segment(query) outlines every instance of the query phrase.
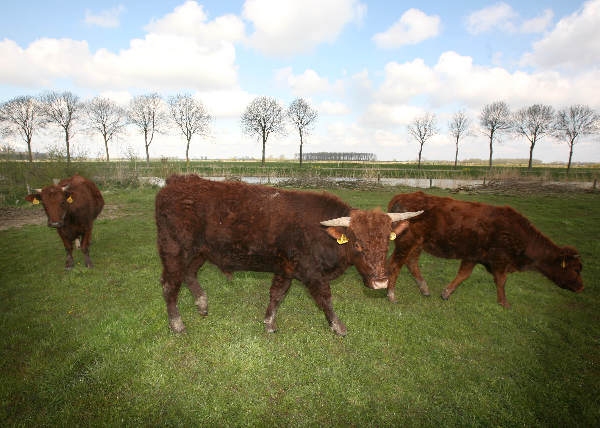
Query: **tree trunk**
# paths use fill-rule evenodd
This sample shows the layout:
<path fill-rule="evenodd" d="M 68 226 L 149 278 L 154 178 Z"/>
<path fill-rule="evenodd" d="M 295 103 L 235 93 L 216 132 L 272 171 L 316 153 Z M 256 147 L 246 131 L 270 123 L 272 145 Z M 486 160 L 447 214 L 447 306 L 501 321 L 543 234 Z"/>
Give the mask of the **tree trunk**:
<path fill-rule="evenodd" d="M 187 139 L 186 154 L 186 168 L 189 168 L 189 162 L 190 164 L 189 157 L 189 149 L 191 137 Z"/>
<path fill-rule="evenodd" d="M 31 141 L 31 136 L 27 136 L 27 140 L 28 152 L 29 163 L 31 164 L 33 159 L 32 158 Z"/>
<path fill-rule="evenodd" d="M 458 167 L 457 166 L 458 147 L 459 143 L 459 138 L 457 135 L 456 140 L 456 146 L 455 157 L 454 168 Z"/>
<path fill-rule="evenodd" d="M 567 169 L 567 174 L 569 173 L 572 159 L 573 149 L 573 141 L 571 141 L 569 145 L 570 149 L 568 162 Z"/>
<path fill-rule="evenodd" d="M 70 147 L 69 134 L 68 130 L 65 130 L 66 151 L 67 161 L 67 165 L 70 165 Z"/>
<path fill-rule="evenodd" d="M 489 164 L 489 168 L 491 171 L 492 165 L 493 147 L 493 131 L 491 131 L 490 134 L 490 141 L 489 148 L 490 146 Z"/>
<path fill-rule="evenodd" d="M 263 130 L 262 139 L 262 164 L 264 167 L 265 161 L 265 152 L 266 140 L 266 136 Z"/>
<path fill-rule="evenodd" d="M 149 151 L 148 134 L 147 130 L 144 130 L 145 145 L 146 157 L 147 166 L 151 165 L 150 164 L 149 159 Z"/>
<path fill-rule="evenodd" d="M 530 146 L 530 151 L 529 158 L 528 169 L 531 170 L 532 168 L 532 155 L 535 143 L 536 142 L 532 142 Z"/>
<path fill-rule="evenodd" d="M 104 139 L 106 154 L 106 162 L 109 163 L 109 156 L 108 141 L 105 134 Z"/>
<path fill-rule="evenodd" d="M 299 158 L 300 166 L 302 166 L 303 156 L 302 147 L 303 149 L 303 137 L 301 129 L 299 132 L 300 136 L 300 145 Z"/>
<path fill-rule="evenodd" d="M 420 169 L 421 163 L 421 158 L 423 143 L 421 143 L 419 152 L 418 161 L 418 169 Z"/>

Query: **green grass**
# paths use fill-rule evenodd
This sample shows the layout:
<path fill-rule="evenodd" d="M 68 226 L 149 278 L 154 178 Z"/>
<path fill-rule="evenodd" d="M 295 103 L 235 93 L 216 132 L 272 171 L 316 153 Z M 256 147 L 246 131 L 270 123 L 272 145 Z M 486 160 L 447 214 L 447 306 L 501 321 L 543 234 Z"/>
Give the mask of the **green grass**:
<path fill-rule="evenodd" d="M 124 216 L 96 221 L 91 254 L 95 269 L 85 269 L 80 252 L 75 255 L 77 266 L 72 272 L 64 272 L 64 251 L 56 232 L 37 225 L 0 232 L 0 418 L 5 426 L 138 426 L 232 425 L 325 426 L 483 425 L 506 426 L 597 426 L 600 421 L 600 332 L 598 280 L 600 276 L 600 199 L 594 194 L 522 197 L 459 195 L 464 199 L 511 205 L 526 215 L 558 244 L 576 245 L 583 256 L 585 291 L 579 295 L 562 290 L 537 273 L 513 273 L 507 281 L 507 297 L 513 308 L 507 311 L 497 304 L 491 276 L 480 266 L 446 303 L 437 296 L 454 276 L 459 262 L 423 256 L 420 264 L 434 296 L 424 299 L 404 268 L 395 289 L 399 304 L 389 304 L 383 291 L 366 290 L 354 268 L 331 284 L 335 310 L 349 328 L 346 338 L 336 337 L 302 285 L 295 281 L 278 313 L 278 333 L 266 334 L 262 321 L 268 301 L 270 274 L 238 272 L 230 282 L 210 264 L 201 269 L 199 279 L 209 295 L 209 317 L 198 316 L 189 290 L 182 289 L 179 305 L 188 333 L 176 336 L 168 330 L 166 312 L 158 280 L 161 270 L 156 251 L 152 189 L 111 190 L 105 194 L 106 203 L 120 207 Z M 356 207 L 385 207 L 395 191 L 358 192 L 346 190 L 335 192 Z"/>

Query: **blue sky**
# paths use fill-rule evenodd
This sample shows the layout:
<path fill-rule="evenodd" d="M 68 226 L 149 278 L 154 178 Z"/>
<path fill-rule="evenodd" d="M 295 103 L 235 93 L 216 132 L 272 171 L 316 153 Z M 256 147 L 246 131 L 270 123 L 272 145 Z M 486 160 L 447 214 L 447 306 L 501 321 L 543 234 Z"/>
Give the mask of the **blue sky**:
<path fill-rule="evenodd" d="M 600 21 L 600 1 L 466 1 L 462 2 L 430 1 L 417 2 L 346 0 L 320 0 L 172 1 L 57 1 L 3 2 L 0 11 L 0 101 L 26 94 L 36 95 L 47 90 L 70 90 L 84 99 L 105 95 L 126 106 L 132 96 L 156 91 L 165 96 L 188 91 L 204 103 L 214 117 L 211 136 L 192 140 L 191 157 L 260 157 L 260 148 L 255 139 L 240 134 L 239 116 L 255 95 L 275 96 L 284 107 L 297 97 L 306 98 L 320 113 L 318 124 L 308 138 L 304 151 L 358 151 L 375 153 L 380 160 L 415 160 L 418 146 L 407 134 L 406 125 L 416 116 L 430 111 L 437 115 L 439 132 L 422 150 L 425 160 L 453 159 L 454 151 L 446 126 L 453 113 L 464 108 L 475 123 L 484 104 L 503 99 L 514 110 L 539 102 L 561 108 L 577 102 L 600 108 L 600 37 L 596 36 Z M 174 131 L 158 137 L 150 149 L 152 156 L 184 157 L 184 140 Z M 525 140 L 506 135 L 495 147 L 495 158 L 527 158 L 529 146 Z M 567 160 L 568 146 L 548 137 L 537 145 L 533 156 L 546 162 Z M 296 134 L 290 129 L 288 136 L 269 138 L 267 156 L 291 158 L 298 151 Z M 461 145 L 459 159 L 487 158 L 488 150 L 484 135 L 476 129 Z M 584 139 L 575 147 L 574 161 L 600 161 L 600 142 L 597 137 Z M 120 156 L 130 148 L 143 155 L 142 139 L 133 129 L 111 147 L 112 156 Z M 98 137 L 80 132 L 73 143 L 93 157 L 102 150 Z M 48 131 L 33 141 L 35 151 L 62 141 Z"/>

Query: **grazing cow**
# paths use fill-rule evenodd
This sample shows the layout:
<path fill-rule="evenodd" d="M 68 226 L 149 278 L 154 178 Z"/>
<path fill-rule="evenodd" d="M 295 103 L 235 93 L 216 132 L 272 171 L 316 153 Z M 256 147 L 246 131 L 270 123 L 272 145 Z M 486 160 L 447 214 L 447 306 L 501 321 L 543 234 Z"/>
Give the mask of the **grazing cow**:
<path fill-rule="evenodd" d="M 74 241 L 81 244 L 81 250 L 85 258 L 86 267 L 93 267 L 92 261 L 89 256 L 89 249 L 91 241 L 93 223 L 101 211 L 104 205 L 104 201 L 100 191 L 93 182 L 77 174 L 72 177 L 61 180 L 57 185 L 46 186 L 42 189 L 37 189 L 35 193 L 28 195 L 25 199 L 35 204 L 42 203 L 48 219 L 48 226 L 56 229 L 63 242 L 67 255 L 65 269 L 71 269 L 74 265 L 72 253 Z"/>
<path fill-rule="evenodd" d="M 500 207 L 474 202 L 467 202 L 415 192 L 410 194 L 398 194 L 388 204 L 388 212 L 411 210 L 417 207 L 424 210 L 424 214 L 411 220 L 409 229 L 395 241 L 395 249 L 388 263 L 389 280 L 388 297 L 390 301 L 395 302 L 394 288 L 399 269 L 405 264 L 417 282 L 422 294 L 429 296 L 428 287 L 419 270 L 418 259 L 422 249 L 437 257 L 462 260 L 456 277 L 443 291 L 441 297 L 446 300 L 463 280 L 468 278 L 477 262 L 482 264 L 493 276 L 497 289 L 497 302 L 506 308 L 511 307 L 506 299 L 504 286 L 508 273 L 529 270 L 538 271 L 562 288 L 577 292 L 582 291 L 584 287 L 580 273 L 582 266 L 577 250 L 571 246 L 559 247 L 539 231 L 522 215 L 510 207 Z"/>
<path fill-rule="evenodd" d="M 401 233 L 408 225 L 405 219 L 418 213 L 407 213 L 389 215 L 379 211 L 354 210 L 335 196 L 325 193 L 301 192 L 235 182 L 217 182 L 206 180 L 194 175 L 169 177 L 166 185 L 156 196 L 157 245 L 163 268 L 161 279 L 170 327 L 175 333 L 186 330 L 176 305 L 181 283 L 185 282 L 194 296 L 198 310 L 202 315 L 207 315 L 207 297 L 197 280 L 197 271 L 208 260 L 229 277 L 233 271 L 258 271 L 274 273 L 270 293 L 270 300 L 264 320 L 267 333 L 276 329 L 275 317 L 278 308 L 294 278 L 305 284 L 316 303 L 324 312 L 331 328 L 336 334 L 346 335 L 346 328 L 333 311 L 329 282 L 339 276 L 351 265 L 355 265 L 366 286 L 374 289 L 387 288 L 385 261 L 390 239 Z"/>

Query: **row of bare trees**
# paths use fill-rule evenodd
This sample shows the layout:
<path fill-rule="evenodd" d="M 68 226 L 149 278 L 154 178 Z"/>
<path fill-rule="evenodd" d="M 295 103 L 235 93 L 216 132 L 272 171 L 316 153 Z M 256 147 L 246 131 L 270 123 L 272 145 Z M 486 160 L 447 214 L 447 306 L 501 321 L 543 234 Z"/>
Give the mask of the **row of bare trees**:
<path fill-rule="evenodd" d="M 575 104 L 557 111 L 550 105 L 535 104 L 521 109 L 512 113 L 507 103 L 502 101 L 498 101 L 485 105 L 482 109 L 479 116 L 480 131 L 487 136 L 489 144 L 489 167 L 492 168 L 494 143 L 505 133 L 511 133 L 518 137 L 524 137 L 529 145 L 529 169 L 532 169 L 533 151 L 537 143 L 545 136 L 552 136 L 567 143 L 569 147 L 569 157 L 566 171 L 570 170 L 574 146 L 580 137 L 600 132 L 600 116 L 592 109 L 586 105 Z M 420 168 L 423 145 L 432 137 L 438 133 L 435 113 L 426 113 L 415 118 L 408 126 L 408 133 L 419 143 L 418 164 Z M 462 138 L 475 132 L 472 121 L 462 109 L 454 114 L 448 125 L 449 132 L 455 143 L 455 167 L 457 164 L 459 143 Z"/>
<path fill-rule="evenodd" d="M 209 133 L 211 118 L 203 104 L 188 94 L 175 95 L 167 99 L 168 110 L 164 108 L 163 98 L 159 94 L 153 93 L 134 97 L 127 108 L 120 107 L 117 103 L 107 98 L 97 97 L 87 102 L 83 102 L 72 92 L 49 92 L 37 97 L 29 96 L 16 97 L 0 105 L 0 123 L 4 136 L 19 136 L 27 145 L 29 162 L 32 162 L 32 141 L 34 133 L 49 126 L 57 127 L 64 135 L 67 163 L 71 162 L 71 140 L 75 132 L 83 130 L 100 133 L 104 143 L 106 155 L 106 162 L 110 161 L 109 144 L 125 132 L 127 126 L 132 125 L 143 135 L 147 162 L 150 161 L 149 148 L 156 134 L 165 132 L 172 124 L 177 127 L 186 140 L 186 161 L 189 162 L 189 147 L 193 135 L 205 136 Z"/>
<path fill-rule="evenodd" d="M 336 161 L 340 162 L 371 161 L 376 161 L 376 156 L 372 153 L 346 152 L 315 152 L 313 153 L 305 153 L 305 160 L 310 161 Z M 300 158 L 300 153 L 295 156 Z"/>

